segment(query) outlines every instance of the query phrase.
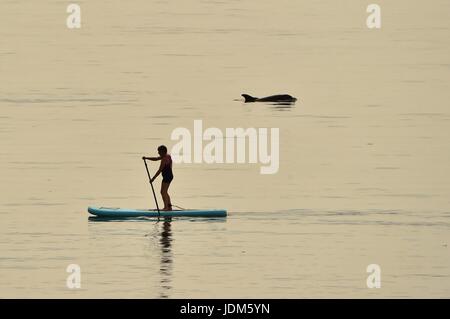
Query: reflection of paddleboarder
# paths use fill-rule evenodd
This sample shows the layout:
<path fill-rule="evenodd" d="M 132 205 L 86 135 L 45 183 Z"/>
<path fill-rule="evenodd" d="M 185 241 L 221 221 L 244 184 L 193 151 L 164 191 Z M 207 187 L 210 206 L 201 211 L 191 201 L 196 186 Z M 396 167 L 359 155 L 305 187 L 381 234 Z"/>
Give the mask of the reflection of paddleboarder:
<path fill-rule="evenodd" d="M 157 148 L 159 157 L 143 157 L 144 161 L 146 159 L 153 161 L 157 161 L 160 160 L 161 162 L 159 169 L 151 180 L 152 183 L 160 173 L 162 173 L 163 179 L 161 185 L 161 194 L 164 204 L 163 210 L 166 211 L 172 210 L 171 200 L 168 193 L 168 189 L 173 178 L 172 165 L 172 161 L 171 157 L 167 152 L 167 146 L 162 145 Z"/>
<path fill-rule="evenodd" d="M 172 237 L 171 226 L 171 218 L 165 218 L 162 227 L 160 242 L 161 250 L 162 254 L 161 259 L 160 274 L 162 275 L 161 282 L 161 286 L 163 290 L 160 297 L 163 298 L 167 298 L 169 297 L 168 293 L 172 287 L 171 286 L 172 264 L 173 260 L 171 248 Z"/>

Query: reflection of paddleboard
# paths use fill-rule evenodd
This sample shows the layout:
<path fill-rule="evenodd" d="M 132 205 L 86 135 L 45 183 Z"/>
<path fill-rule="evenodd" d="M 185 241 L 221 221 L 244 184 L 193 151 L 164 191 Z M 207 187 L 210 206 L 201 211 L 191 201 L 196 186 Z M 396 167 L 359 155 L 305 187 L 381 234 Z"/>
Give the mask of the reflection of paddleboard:
<path fill-rule="evenodd" d="M 166 217 L 226 217 L 227 215 L 226 210 L 220 209 L 190 209 L 182 210 L 162 211 L 161 210 L 159 214 L 158 211 L 154 209 L 149 210 L 141 209 L 108 208 L 106 207 L 88 207 L 88 212 L 93 215 L 100 217 L 114 217 L 118 218 L 127 217 L 159 217 L 157 216 Z"/>

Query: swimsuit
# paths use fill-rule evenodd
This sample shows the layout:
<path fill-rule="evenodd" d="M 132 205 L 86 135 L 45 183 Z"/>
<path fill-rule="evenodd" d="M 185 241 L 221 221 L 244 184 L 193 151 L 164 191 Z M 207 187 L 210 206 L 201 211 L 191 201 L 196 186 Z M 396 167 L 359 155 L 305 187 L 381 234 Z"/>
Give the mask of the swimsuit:
<path fill-rule="evenodd" d="M 168 162 L 163 169 L 162 172 L 163 179 L 162 182 L 166 183 L 170 183 L 173 179 L 172 164 L 172 160 L 170 156 L 171 155 L 166 155 L 166 158 L 168 158 Z"/>

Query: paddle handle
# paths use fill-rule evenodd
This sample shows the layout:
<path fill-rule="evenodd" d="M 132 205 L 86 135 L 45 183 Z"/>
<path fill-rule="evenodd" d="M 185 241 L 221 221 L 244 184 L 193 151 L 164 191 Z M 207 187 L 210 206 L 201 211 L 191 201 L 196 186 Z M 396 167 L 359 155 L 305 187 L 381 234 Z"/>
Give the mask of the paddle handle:
<path fill-rule="evenodd" d="M 154 198 L 156 205 L 158 213 L 160 216 L 160 211 L 158 203 L 154 189 L 153 184 L 151 179 L 151 175 L 150 175 L 147 163 L 145 157 L 143 157 L 143 159 L 146 169 L 149 180 L 151 187 Z"/>

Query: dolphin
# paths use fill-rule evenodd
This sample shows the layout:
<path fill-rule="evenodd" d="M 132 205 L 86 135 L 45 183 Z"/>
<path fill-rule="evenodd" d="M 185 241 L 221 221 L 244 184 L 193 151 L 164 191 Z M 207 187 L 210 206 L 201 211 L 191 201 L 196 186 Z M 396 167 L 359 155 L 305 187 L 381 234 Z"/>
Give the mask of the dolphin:
<path fill-rule="evenodd" d="M 247 94 L 241 94 L 244 98 L 245 99 L 245 103 L 254 102 L 265 102 L 286 103 L 293 103 L 297 100 L 296 98 L 286 94 L 276 95 L 269 96 L 261 98 L 253 97 Z"/>

